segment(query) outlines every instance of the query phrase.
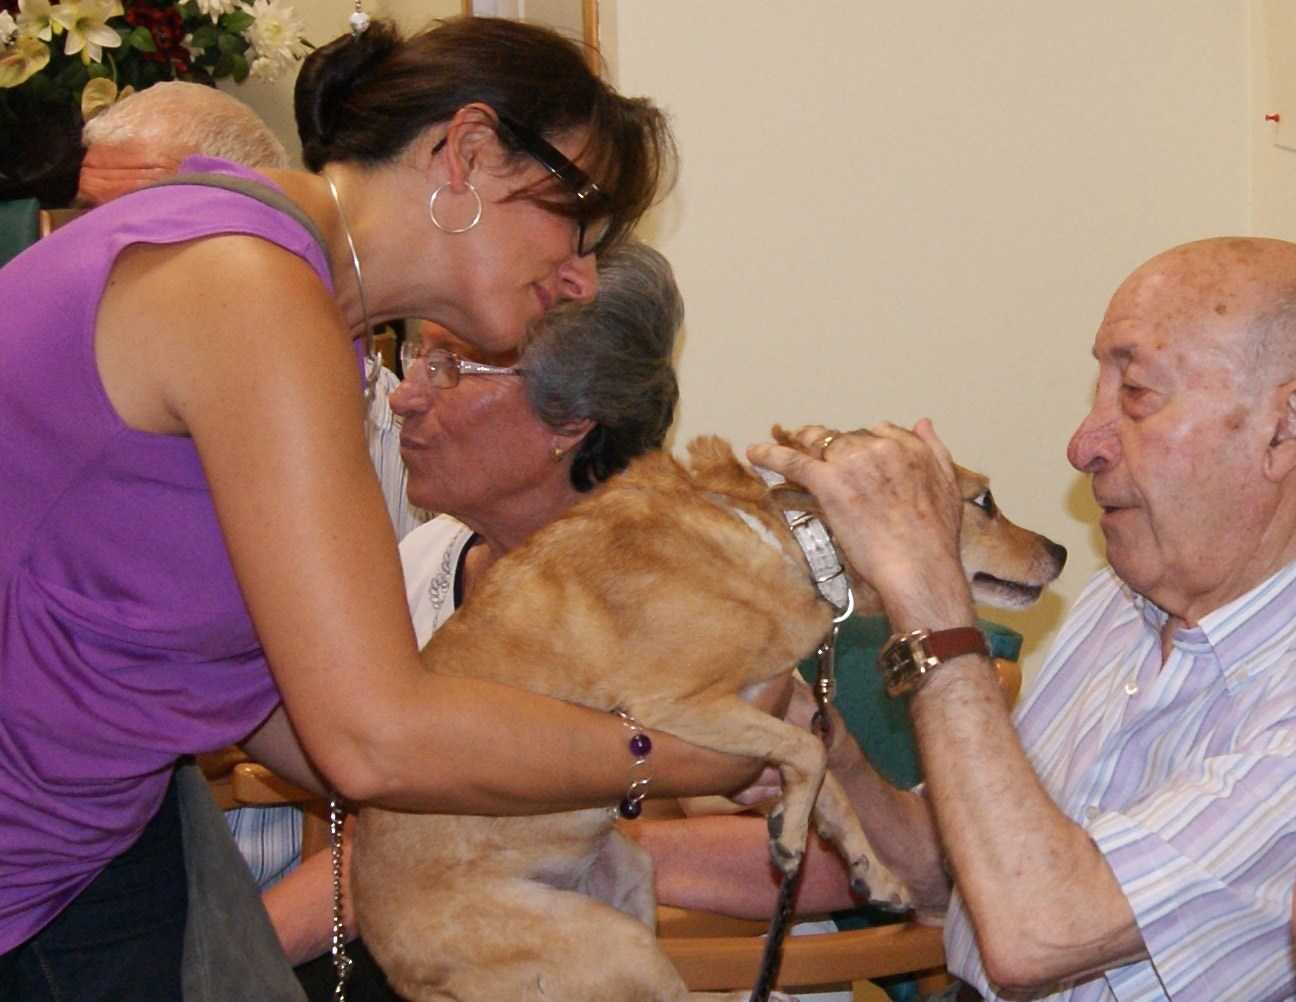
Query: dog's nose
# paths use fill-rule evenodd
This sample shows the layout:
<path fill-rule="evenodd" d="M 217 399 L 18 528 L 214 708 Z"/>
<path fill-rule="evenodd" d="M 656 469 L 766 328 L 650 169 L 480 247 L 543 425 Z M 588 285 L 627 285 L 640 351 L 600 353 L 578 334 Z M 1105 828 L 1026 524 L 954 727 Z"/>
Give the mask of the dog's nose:
<path fill-rule="evenodd" d="M 1047 552 L 1056 561 L 1059 571 L 1064 567 L 1067 559 L 1067 551 L 1065 547 L 1050 540 L 1045 543 Z"/>

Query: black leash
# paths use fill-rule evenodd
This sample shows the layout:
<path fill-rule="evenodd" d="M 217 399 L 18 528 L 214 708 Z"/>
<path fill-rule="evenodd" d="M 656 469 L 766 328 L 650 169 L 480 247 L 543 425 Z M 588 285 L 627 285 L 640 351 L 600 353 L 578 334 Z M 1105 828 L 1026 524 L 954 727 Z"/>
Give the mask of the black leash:
<path fill-rule="evenodd" d="M 750 1002 L 767 1002 L 774 987 L 782 960 L 782 948 L 792 919 L 794 902 L 804 866 L 804 852 L 801 862 L 792 874 L 784 874 L 781 880 L 778 897 L 764 947 L 757 981 L 750 998 Z M 832 727 L 829 707 L 836 693 L 835 665 L 835 651 L 840 623 L 851 612 L 847 612 L 834 621 L 831 630 L 817 650 L 818 668 L 814 690 L 818 708 L 811 722 L 811 731 L 819 734 L 826 748 L 830 745 Z"/>

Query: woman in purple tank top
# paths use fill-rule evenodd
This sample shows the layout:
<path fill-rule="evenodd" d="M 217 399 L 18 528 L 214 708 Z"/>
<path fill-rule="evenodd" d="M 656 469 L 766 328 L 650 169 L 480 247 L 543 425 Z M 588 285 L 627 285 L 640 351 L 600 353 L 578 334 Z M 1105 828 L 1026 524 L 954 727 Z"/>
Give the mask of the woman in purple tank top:
<path fill-rule="evenodd" d="M 178 836 L 168 782 L 176 758 L 238 742 L 281 774 L 361 804 L 478 814 L 543 812 L 620 801 L 630 767 L 621 719 L 505 688 L 427 673 L 417 656 L 392 532 L 365 445 L 355 349 L 376 322 L 427 317 L 490 354 L 513 351 L 531 323 L 557 304 L 595 295 L 594 253 L 627 234 L 673 166 L 673 145 L 661 114 L 645 101 L 621 98 L 588 69 L 579 48 L 548 31 L 505 20 L 468 17 L 404 40 L 384 22 L 315 51 L 303 65 L 295 99 L 306 164 L 319 174 L 270 171 L 265 177 L 221 161 L 189 160 L 184 168 L 218 185 L 148 188 L 109 203 L 37 244 L 0 271 L 0 296 L 7 313 L 0 342 L 0 932 L 0 998 L 126 999 L 176 997 L 185 894 L 159 860 L 174 854 Z M 671 796 L 732 790 L 756 767 L 654 735 L 654 792 Z M 278 208 L 223 186 L 251 181 L 286 199 Z M 111 872 L 118 887 L 141 887 L 127 905 L 99 881 Z"/>

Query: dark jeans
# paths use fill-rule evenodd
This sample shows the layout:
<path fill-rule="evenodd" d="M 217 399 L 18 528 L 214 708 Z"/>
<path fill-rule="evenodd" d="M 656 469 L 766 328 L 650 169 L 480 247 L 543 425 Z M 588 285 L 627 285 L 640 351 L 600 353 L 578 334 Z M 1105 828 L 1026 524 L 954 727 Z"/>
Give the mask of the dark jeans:
<path fill-rule="evenodd" d="M 181 968 L 187 899 L 183 852 L 174 781 L 156 814 L 133 846 L 110 863 L 96 879 L 35 937 L 0 957 L 0 1002 L 177 1002 L 181 997 Z"/>

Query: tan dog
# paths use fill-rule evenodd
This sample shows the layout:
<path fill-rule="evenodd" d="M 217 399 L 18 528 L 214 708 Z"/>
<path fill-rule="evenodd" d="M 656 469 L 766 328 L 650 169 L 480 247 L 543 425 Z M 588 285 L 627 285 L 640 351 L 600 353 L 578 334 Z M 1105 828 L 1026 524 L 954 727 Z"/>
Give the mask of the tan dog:
<path fill-rule="evenodd" d="M 742 700 L 744 690 L 787 672 L 825 636 L 833 614 L 809 580 L 806 563 L 777 505 L 805 507 L 804 494 L 770 491 L 715 437 L 691 442 L 687 467 L 662 452 L 641 458 L 485 573 L 472 599 L 433 636 L 422 656 L 434 670 L 508 683 L 602 710 L 622 707 L 644 724 L 707 748 L 767 760 L 783 772 L 783 803 L 770 816 L 773 856 L 785 873 L 795 869 L 804 851 L 812 808 L 817 828 L 847 859 L 856 891 L 902 908 L 908 893 L 875 859 L 840 786 L 825 774 L 825 752 L 818 737 L 757 710 Z M 680 1002 L 687 999 L 747 999 L 747 994 L 690 994 L 655 942 L 653 879 L 648 855 L 615 830 L 612 812 L 603 808 L 535 817 L 503 818 L 421 815 L 366 809 L 360 813 L 352 875 L 357 916 L 368 945 L 398 992 L 418 1002 L 499 1002 L 531 999 L 564 1002 Z M 982 477 L 959 471 L 970 509 L 964 520 L 963 549 L 977 598 L 1024 605 L 1060 572 L 1065 550 L 1004 520 L 994 507 Z"/>

